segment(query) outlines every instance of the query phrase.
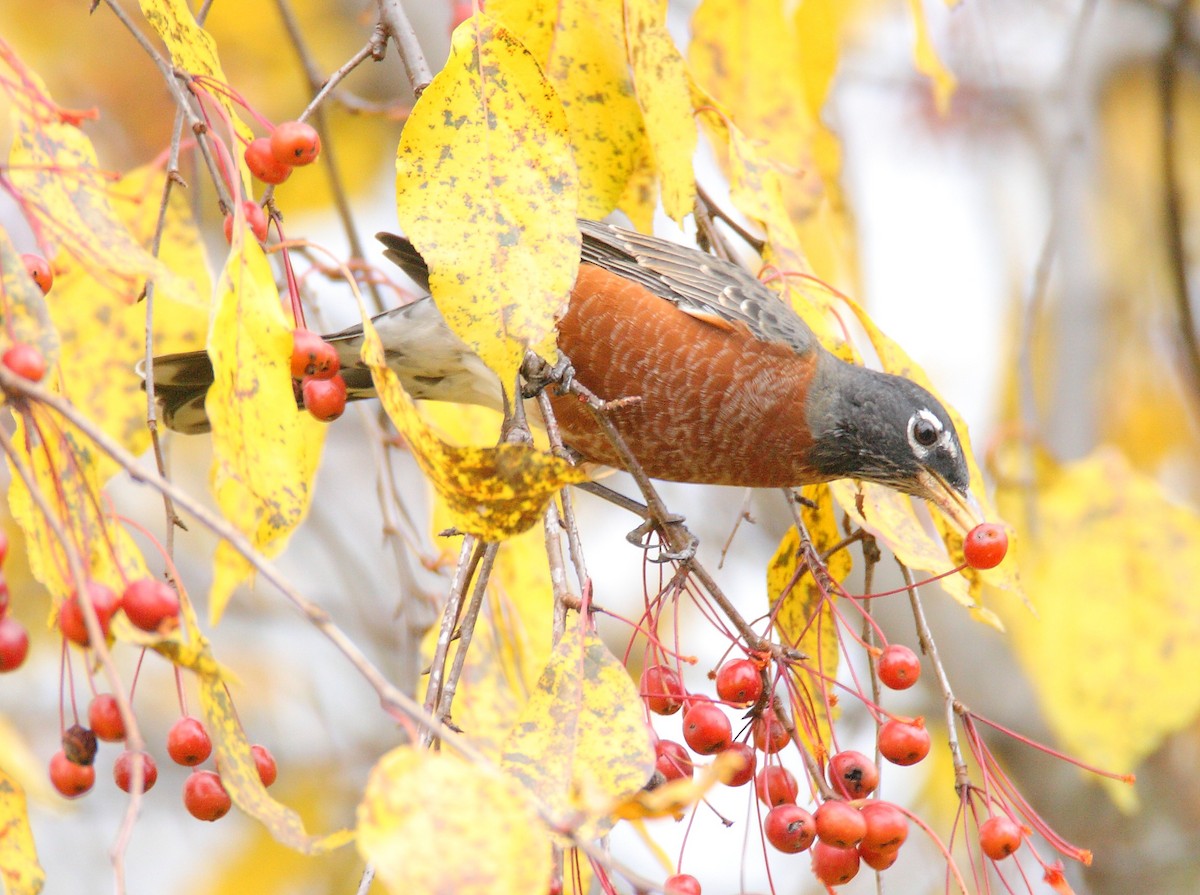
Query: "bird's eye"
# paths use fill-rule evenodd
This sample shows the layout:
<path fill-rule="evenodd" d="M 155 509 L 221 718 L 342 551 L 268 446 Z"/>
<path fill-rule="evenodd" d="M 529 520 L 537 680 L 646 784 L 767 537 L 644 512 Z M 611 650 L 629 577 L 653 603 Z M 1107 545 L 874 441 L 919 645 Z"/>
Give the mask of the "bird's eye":
<path fill-rule="evenodd" d="M 920 416 L 914 422 L 912 428 L 912 435 L 915 441 L 921 446 L 930 447 L 937 443 L 940 435 L 939 427 L 930 419 Z"/>

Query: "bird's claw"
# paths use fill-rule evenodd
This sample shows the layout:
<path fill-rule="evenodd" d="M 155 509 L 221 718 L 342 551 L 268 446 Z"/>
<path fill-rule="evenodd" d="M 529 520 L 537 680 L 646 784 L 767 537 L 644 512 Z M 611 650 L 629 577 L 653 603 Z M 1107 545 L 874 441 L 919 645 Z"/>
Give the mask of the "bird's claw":
<path fill-rule="evenodd" d="M 688 531 L 689 543 L 680 551 L 665 550 L 659 544 L 657 555 L 647 557 L 648 561 L 658 564 L 670 562 L 684 563 L 690 560 L 695 556 L 699 543 L 699 539 Z M 648 519 L 626 535 L 626 539 L 632 544 L 648 552 L 656 547 L 644 542 L 645 537 L 659 527 L 659 523 L 652 519 Z M 684 517 L 676 514 L 672 514 L 663 519 L 663 523 L 667 525 L 675 525 L 683 523 Z"/>
<path fill-rule="evenodd" d="M 574 368 L 565 354 L 560 353 L 559 358 L 552 366 L 547 364 L 540 358 L 536 358 L 536 363 L 532 362 L 535 357 L 528 357 L 522 371 L 525 381 L 522 391 L 522 397 L 526 399 L 536 398 L 547 386 L 555 385 L 557 394 L 565 394 L 570 388 L 574 378 Z"/>

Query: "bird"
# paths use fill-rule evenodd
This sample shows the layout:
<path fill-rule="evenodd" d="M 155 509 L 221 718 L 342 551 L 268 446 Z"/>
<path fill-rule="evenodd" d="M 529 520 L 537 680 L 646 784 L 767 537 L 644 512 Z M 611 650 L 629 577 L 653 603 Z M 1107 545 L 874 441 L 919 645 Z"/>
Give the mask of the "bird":
<path fill-rule="evenodd" d="M 843 360 L 826 349 L 790 305 L 744 268 L 701 250 L 606 223 L 580 220 L 581 262 L 568 306 L 557 323 L 557 348 L 572 366 L 574 379 L 606 402 L 630 397 L 610 411 L 614 424 L 648 476 L 660 480 L 759 488 L 787 488 L 846 479 L 877 483 L 934 503 L 966 530 L 979 518 L 962 443 L 947 410 L 931 392 L 911 380 Z M 429 296 L 374 317 L 388 363 L 413 398 L 503 407 L 506 398 L 498 378 L 449 327 Z M 165 425 L 189 434 L 208 430 L 203 400 L 213 373 L 204 351 L 156 358 L 153 366 L 156 394 Z M 563 441 L 587 462 L 620 468 L 620 456 L 578 398 L 548 391 Z M 354 326 L 325 337 L 337 350 L 351 399 L 373 396 L 371 376 L 359 358 L 363 327 Z M 414 245 L 402 236 L 379 233 L 385 255 L 428 291 L 428 267 Z"/>

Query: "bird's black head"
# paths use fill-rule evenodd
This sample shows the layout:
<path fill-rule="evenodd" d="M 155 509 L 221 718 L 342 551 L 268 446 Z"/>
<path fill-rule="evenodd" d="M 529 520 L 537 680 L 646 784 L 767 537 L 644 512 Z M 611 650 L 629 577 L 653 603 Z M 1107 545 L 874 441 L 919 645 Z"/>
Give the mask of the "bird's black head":
<path fill-rule="evenodd" d="M 879 483 L 903 492 L 928 499 L 945 506 L 947 499 L 959 504 L 968 492 L 970 477 L 956 429 L 941 403 L 927 390 L 905 378 L 869 370 L 825 355 L 820 360 L 809 392 L 808 421 L 815 440 L 809 458 L 815 470 L 831 479 L 852 478 Z"/>

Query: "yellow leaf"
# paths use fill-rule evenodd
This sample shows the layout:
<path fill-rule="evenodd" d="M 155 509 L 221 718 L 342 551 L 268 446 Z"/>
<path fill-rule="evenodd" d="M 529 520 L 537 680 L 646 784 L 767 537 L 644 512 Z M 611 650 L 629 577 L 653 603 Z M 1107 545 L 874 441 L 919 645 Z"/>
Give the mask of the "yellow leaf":
<path fill-rule="evenodd" d="M 538 521 L 550 497 L 564 485 L 587 480 L 587 473 L 554 456 L 523 444 L 503 444 L 491 449 L 463 448 L 444 443 L 429 430 L 387 363 L 378 334 L 369 321 L 364 323 L 363 361 L 371 368 L 375 387 L 388 416 L 404 436 L 416 460 L 445 504 L 457 530 L 496 542 L 524 531 Z"/>
<path fill-rule="evenodd" d="M 45 874 L 38 862 L 35 843 L 29 824 L 24 792 L 15 779 L 0 766 L 0 878 L 8 895 L 36 895 L 41 891 L 45 881 Z"/>
<path fill-rule="evenodd" d="M 815 271 L 829 281 L 842 281 L 854 276 L 853 239 L 840 190 L 840 152 L 836 138 L 822 125 L 821 112 L 840 50 L 843 25 L 859 4 L 845 0 L 805 0 L 790 17 L 778 0 L 703 0 L 693 17 L 689 56 L 695 81 L 726 110 L 726 114 L 748 138 L 761 143 L 760 154 L 778 168 L 783 204 L 796 227 Z"/>
<path fill-rule="evenodd" d="M 551 872 L 550 840 L 548 831 L 530 807 L 527 798 L 512 781 L 493 770 L 479 767 L 449 752 L 433 753 L 402 746 L 384 755 L 372 771 L 358 812 L 357 841 L 364 858 L 373 864 L 389 891 L 398 895 L 527 895 L 547 889 Z"/>
<path fill-rule="evenodd" d="M 811 569 L 805 569 L 800 552 L 801 541 L 797 529 L 793 527 L 784 535 L 767 570 L 767 592 L 781 639 L 809 657 L 805 665 L 812 668 L 796 667 L 792 672 L 799 699 L 793 706 L 796 727 L 810 751 L 819 754 L 831 741 L 831 723 L 837 716 L 832 683 L 837 674 L 840 652 L 833 606 L 836 592 L 823 590 L 825 580 L 818 580 Z M 803 493 L 816 507 L 802 507 L 802 517 L 816 554 L 823 554 L 840 541 L 834 502 L 827 485 L 806 486 Z M 851 553 L 843 549 L 831 555 L 826 562 L 830 578 L 841 583 L 851 573 Z"/>
<path fill-rule="evenodd" d="M 49 308 L 62 343 L 59 361 L 64 392 L 73 405 L 131 452 L 140 455 L 149 445 L 146 393 L 134 366 L 145 357 L 146 306 L 135 293 L 118 291 L 75 264 L 56 277 Z M 210 288 L 205 255 L 183 190 L 175 189 L 168 209 L 159 259 L 177 275 L 176 280 L 185 280 L 208 293 Z M 157 355 L 202 347 L 208 323 L 208 307 L 195 304 L 195 291 L 173 296 L 162 283 L 154 292 L 154 344 Z M 160 168 L 147 166 L 126 174 L 111 190 L 114 208 L 135 239 L 149 246 L 156 225 L 165 174 Z M 99 455 L 100 479 L 106 481 L 115 466 Z M 95 350 L 102 343 L 105 351 Z"/>
<path fill-rule="evenodd" d="M 200 697 L 207 729 L 212 739 L 222 782 L 233 801 L 238 807 L 261 822 L 278 842 L 306 854 L 315 854 L 341 847 L 353 839 L 353 831 L 343 830 L 324 836 L 308 835 L 298 813 L 272 798 L 262 783 L 248 742 L 223 678 L 212 674 L 200 674 Z"/>
<path fill-rule="evenodd" d="M 407 123 L 397 151 L 397 201 L 400 224 L 429 265 L 431 293 L 449 325 L 497 374 L 510 391 L 527 348 L 547 357 L 556 356 L 554 323 L 566 304 L 578 270 L 580 239 L 576 222 L 577 186 L 561 103 L 532 56 L 509 31 L 481 13 L 456 29 L 450 60 L 420 97 Z"/>
<path fill-rule="evenodd" d="M 81 267 L 99 284 L 122 294 L 135 296 L 141 292 L 145 279 L 152 278 L 172 294 L 198 301 L 193 284 L 178 276 L 143 249 L 114 212 L 111 200 L 115 176 L 98 168 L 97 157 L 90 140 L 50 98 L 41 79 L 29 69 L 0 40 L 0 73 L 9 70 L 11 78 L 19 82 L 23 89 L 7 88 L 14 107 L 15 134 L 9 158 L 8 174 L 47 252 L 55 256 L 55 266 L 61 270 L 73 265 Z"/>
<path fill-rule="evenodd" d="M 210 34 L 197 24 L 194 15 L 183 0 L 139 0 L 142 13 L 166 44 L 175 68 L 190 75 L 205 75 L 223 87 L 228 84 L 218 57 L 216 43 Z M 238 109 L 223 89 L 210 90 L 210 94 L 222 108 L 239 137 L 247 141 L 253 138 L 253 132 L 239 118 Z M 233 152 L 233 157 L 240 171 L 243 194 L 249 194 L 249 174 L 240 152 Z M 227 140 L 227 126 L 222 122 L 214 122 L 213 130 L 218 139 Z"/>
<path fill-rule="evenodd" d="M 665 18 L 666 0 L 626 0 L 624 25 L 627 50 L 638 100 L 655 165 L 660 175 L 663 207 L 669 216 L 680 223 L 693 210 L 695 183 L 692 161 L 697 142 L 696 126 L 693 120 L 685 64 L 666 27 Z"/>
<path fill-rule="evenodd" d="M 626 192 L 627 186 L 647 148 L 645 124 L 627 62 L 621 3 L 614 0 L 575 0 L 569 3 L 550 4 L 537 0 L 492 0 L 487 5 L 488 13 L 518 34 L 553 86 L 566 113 L 574 162 L 578 170 L 579 216 L 598 219 L 610 213 Z"/>
<path fill-rule="evenodd" d="M 33 407 L 28 415 L 18 415 L 12 440 L 40 492 L 73 548 L 78 550 L 86 579 L 105 584 L 117 593 L 123 592 L 125 581 L 146 575 L 142 554 L 124 527 L 109 513 L 111 507 L 102 493 L 100 450 L 87 436 L 41 407 Z M 64 548 L 9 459 L 11 481 L 8 495 L 13 518 L 25 533 L 27 554 L 32 574 L 55 597 L 50 618 L 53 625 L 59 603 L 75 590 Z"/>
<path fill-rule="evenodd" d="M 578 816 L 594 817 L 604 833 L 610 822 L 605 816 L 613 804 L 624 800 L 644 787 L 652 774 L 654 757 L 637 689 L 623 665 L 609 651 L 597 634 L 574 613 L 507 741 L 504 762 L 506 769 L 546 804 L 556 821 L 573 827 Z"/>
<path fill-rule="evenodd" d="M 1159 747 L 1165 737 L 1193 723 L 1200 708 L 1200 612 L 1192 596 L 1200 576 L 1200 515 L 1176 503 L 1158 483 L 1132 469 L 1122 454 L 1103 446 L 1085 459 L 1042 473 L 1035 490 L 1012 487 L 998 491 L 1001 507 L 1026 535 L 1015 547 L 1037 615 L 1018 610 L 1005 616 L 1020 663 L 1033 683 L 1043 716 L 1069 754 L 1116 773 L 1128 773 Z M 1104 781 L 1116 804 L 1131 811 L 1138 804 L 1135 792 L 1124 783 Z"/>
<path fill-rule="evenodd" d="M 323 444 L 325 425 L 297 410 L 290 371 L 291 334 L 263 252 L 254 240 L 242 240 L 239 227 L 218 287 L 219 296 L 209 338 L 209 353 L 213 363 L 214 383 L 205 402 L 208 417 L 212 424 L 214 463 L 211 475 L 213 492 L 224 515 L 266 555 L 277 554 L 308 511 L 312 484 Z M 212 622 L 218 621 L 235 588 L 252 574 L 250 565 L 227 542 L 219 543 L 209 609 Z"/>
<path fill-rule="evenodd" d="M 642 789 L 616 806 L 613 811 L 613 819 L 635 821 L 645 819 L 664 817 L 680 818 L 685 810 L 699 801 L 718 783 L 727 783 L 742 767 L 745 760 L 739 753 L 724 752 L 716 755 L 711 763 L 700 767 L 695 777 L 672 780 L 651 790 Z"/>
<path fill-rule="evenodd" d="M 939 113 L 944 115 L 948 111 L 950 101 L 956 88 L 956 78 L 944 65 L 933 46 L 923 6 L 922 0 L 909 0 L 916 36 L 914 47 L 914 59 L 917 70 L 931 79 L 936 107 Z"/>

